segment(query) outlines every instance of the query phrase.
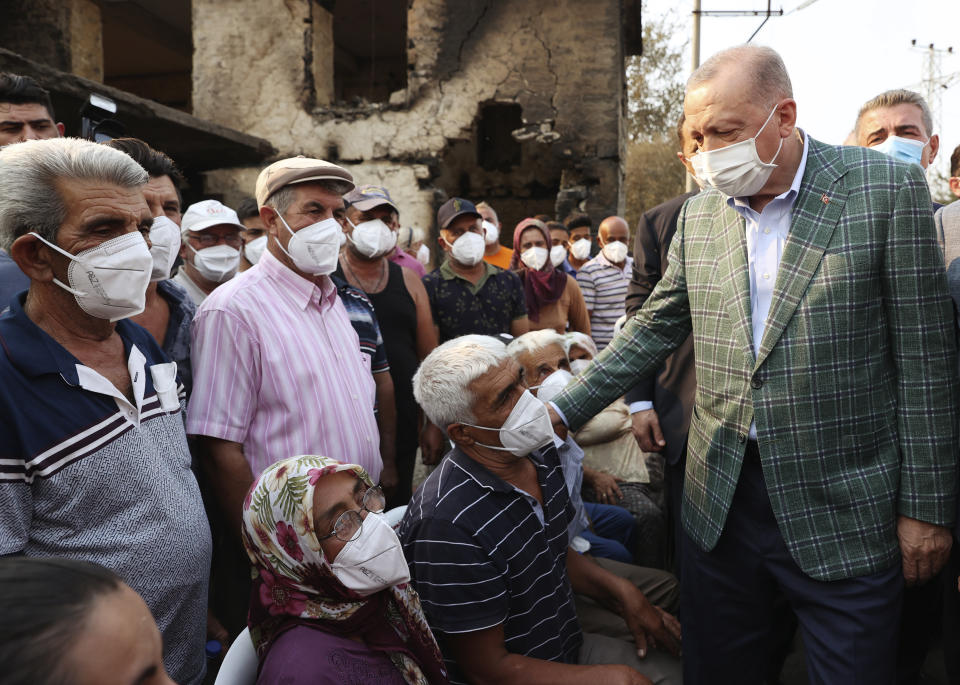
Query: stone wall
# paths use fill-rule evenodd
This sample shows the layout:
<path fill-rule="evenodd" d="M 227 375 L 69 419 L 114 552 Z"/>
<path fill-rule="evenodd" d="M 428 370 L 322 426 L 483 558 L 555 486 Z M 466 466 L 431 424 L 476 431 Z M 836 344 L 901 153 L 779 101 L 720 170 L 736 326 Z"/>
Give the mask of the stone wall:
<path fill-rule="evenodd" d="M 409 0 L 407 19 L 407 88 L 393 93 L 387 102 L 354 104 L 331 102 L 334 53 L 329 44 L 333 3 L 310 0 L 193 0 L 193 114 L 269 140 L 282 154 L 305 154 L 343 163 L 363 183 L 384 183 L 398 201 L 403 224 L 431 226 L 436 207 L 448 196 L 461 194 L 476 200 L 489 199 L 507 227 L 526 215 L 544 211 L 563 216 L 577 206 L 599 220 L 622 209 L 621 170 L 621 125 L 624 97 L 623 0 Z M 483 107 L 500 103 L 520 105 L 520 126 L 512 132 L 519 149 L 513 163 L 481 170 L 478 131 Z M 215 171 L 206 178 L 209 192 L 222 194 L 228 203 L 252 191 L 256 170 Z"/>

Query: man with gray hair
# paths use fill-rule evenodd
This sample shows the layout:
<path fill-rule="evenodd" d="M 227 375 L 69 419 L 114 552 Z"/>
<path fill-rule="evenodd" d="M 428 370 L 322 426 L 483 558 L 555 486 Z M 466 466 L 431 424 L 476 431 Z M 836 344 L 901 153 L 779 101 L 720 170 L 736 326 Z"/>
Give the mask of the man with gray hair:
<path fill-rule="evenodd" d="M 144 194 L 148 173 L 123 152 L 87 141 L 62 138 L 23 142 L 0 149 L 0 242 L 31 281 L 28 290 L 12 300 L 9 311 L 0 317 L 0 537 L 0 555 L 54 556 L 96 562 L 114 571 L 145 599 L 163 634 L 165 668 L 178 683 L 201 683 L 205 672 L 204 647 L 211 540 L 183 429 L 182 385 L 178 386 L 176 370 L 148 331 L 126 320 L 143 310 L 153 264 L 147 239 L 153 218 Z"/>
<path fill-rule="evenodd" d="M 653 648 L 654 644 L 677 655 L 681 628 L 674 617 L 652 605 L 634 584 L 609 572 L 568 546 L 568 524 L 574 515 L 546 406 L 528 391 L 524 370 L 498 339 L 489 336 L 467 335 L 439 345 L 423 362 L 414 379 L 414 394 L 429 419 L 445 431 L 456 446 L 415 493 L 398 531 L 410 569 L 411 577 L 445 658 L 451 682 L 680 683 L 680 660 Z M 620 613 L 634 641 L 581 632 L 572 593 L 577 592 Z"/>
<path fill-rule="evenodd" d="M 873 148 L 897 160 L 920 165 L 924 170 L 935 161 L 939 148 L 939 136 L 933 132 L 933 119 L 928 105 L 920 94 L 903 88 L 883 92 L 865 103 L 859 110 L 854 131 L 857 145 Z"/>
<path fill-rule="evenodd" d="M 781 592 L 796 612 L 804 637 L 812 682 L 892 682 L 903 586 L 929 580 L 947 561 L 956 511 L 958 387 L 952 312 L 922 169 L 861 147 L 837 147 L 820 143 L 796 127 L 797 107 L 782 59 L 769 47 L 743 46 L 716 54 L 691 76 L 686 89 L 684 115 L 698 152 L 689 159 L 705 190 L 685 202 L 671 246 L 668 269 L 644 305 L 587 371 L 553 401 L 555 426 L 576 430 L 639 379 L 652 374 L 692 330 L 698 384 L 689 433 L 683 504 L 681 603 L 687 683 L 758 683 L 764 678 L 769 659 L 773 600 Z"/>
<path fill-rule="evenodd" d="M 187 433 L 201 437 L 207 452 L 206 465 L 225 520 L 234 522 L 230 530 L 240 531 L 243 499 L 256 476 L 272 463 L 299 454 L 350 455 L 350 460 L 366 468 L 375 483 L 381 478 L 380 438 L 374 412 L 376 390 L 368 353 L 361 351 L 349 316 L 329 275 L 336 269 L 344 231 L 336 217 L 344 212 L 343 195 L 355 186 L 348 171 L 323 160 L 297 157 L 277 161 L 259 173 L 255 195 L 270 243 L 257 264 L 217 288 L 200 306 L 193 327 L 194 390 L 188 410 Z"/>

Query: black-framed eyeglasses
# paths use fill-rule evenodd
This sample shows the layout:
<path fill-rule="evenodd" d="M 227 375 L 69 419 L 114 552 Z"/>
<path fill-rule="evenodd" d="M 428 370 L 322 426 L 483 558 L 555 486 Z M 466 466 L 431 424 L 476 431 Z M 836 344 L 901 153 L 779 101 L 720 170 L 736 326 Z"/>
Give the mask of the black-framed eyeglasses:
<path fill-rule="evenodd" d="M 384 494 L 380 486 L 373 486 L 366 489 L 361 501 L 357 502 L 361 510 L 349 510 L 344 512 L 337 518 L 332 531 L 328 535 L 318 536 L 317 540 L 323 540 L 334 537 L 344 542 L 348 542 L 358 538 L 362 525 L 361 511 L 366 511 L 372 513 L 382 513 L 386 503 Z"/>

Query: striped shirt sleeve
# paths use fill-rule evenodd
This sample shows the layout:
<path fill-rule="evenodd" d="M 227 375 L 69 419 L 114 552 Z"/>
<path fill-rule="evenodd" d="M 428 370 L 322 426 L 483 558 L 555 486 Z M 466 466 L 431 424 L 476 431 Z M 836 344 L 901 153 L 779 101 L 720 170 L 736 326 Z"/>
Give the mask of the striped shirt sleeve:
<path fill-rule="evenodd" d="M 192 331 L 192 357 L 194 372 L 193 392 L 188 407 L 187 434 L 208 436 L 240 443 L 244 442 L 253 419 L 259 394 L 260 360 L 259 346 L 241 321 L 221 309 L 200 310 L 194 321 Z"/>
<path fill-rule="evenodd" d="M 581 291 L 585 305 L 588 311 L 592 312 L 596 310 L 597 301 L 597 293 L 592 273 L 583 269 L 578 272 L 576 279 Z"/>
<path fill-rule="evenodd" d="M 503 624 L 508 615 L 509 598 L 503 570 L 497 568 L 489 554 L 468 535 L 449 522 L 436 519 L 425 519 L 420 522 L 417 530 L 411 532 L 407 554 L 413 581 L 432 628 L 437 631 L 451 633 L 473 632 Z"/>

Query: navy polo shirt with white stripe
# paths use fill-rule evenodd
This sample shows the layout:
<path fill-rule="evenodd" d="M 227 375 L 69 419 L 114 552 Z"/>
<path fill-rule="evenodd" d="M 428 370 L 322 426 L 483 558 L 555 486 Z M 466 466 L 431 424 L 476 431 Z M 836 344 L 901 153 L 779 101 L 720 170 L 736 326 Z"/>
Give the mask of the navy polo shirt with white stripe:
<path fill-rule="evenodd" d="M 544 504 L 497 477 L 458 449 L 453 450 L 415 493 L 398 530 L 410 572 L 430 624 L 439 641 L 453 683 L 467 682 L 444 645 L 444 634 L 473 632 L 503 624 L 506 650 L 533 658 L 576 664 L 582 638 L 565 564 L 568 544 L 567 527 L 573 515 L 558 454 L 552 446 L 530 456 L 536 467 Z"/>
<path fill-rule="evenodd" d="M 203 680 L 207 586 L 211 545 L 209 528 L 196 480 L 191 470 L 175 363 L 169 362 L 148 332 L 127 320 L 115 324 L 122 341 L 132 384 L 133 402 L 96 371 L 84 365 L 25 315 L 21 294 L 0 318 L 0 555 L 52 556 L 92 561 L 113 570 L 140 594 L 150 608 L 163 634 L 165 667 L 178 683 L 199 683 Z"/>

